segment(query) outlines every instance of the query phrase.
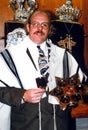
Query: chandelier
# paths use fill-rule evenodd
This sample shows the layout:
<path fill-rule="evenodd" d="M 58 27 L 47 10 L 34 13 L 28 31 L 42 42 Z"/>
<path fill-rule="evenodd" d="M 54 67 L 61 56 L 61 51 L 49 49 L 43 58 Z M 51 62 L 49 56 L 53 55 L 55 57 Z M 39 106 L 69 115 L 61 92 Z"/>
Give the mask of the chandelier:
<path fill-rule="evenodd" d="M 55 13 L 57 17 L 61 20 L 67 20 L 74 21 L 78 21 L 81 16 L 81 11 L 76 7 L 77 8 L 72 7 L 72 0 L 66 0 L 66 4 L 64 4 L 61 6 L 57 8 L 56 7 L 56 12 Z"/>

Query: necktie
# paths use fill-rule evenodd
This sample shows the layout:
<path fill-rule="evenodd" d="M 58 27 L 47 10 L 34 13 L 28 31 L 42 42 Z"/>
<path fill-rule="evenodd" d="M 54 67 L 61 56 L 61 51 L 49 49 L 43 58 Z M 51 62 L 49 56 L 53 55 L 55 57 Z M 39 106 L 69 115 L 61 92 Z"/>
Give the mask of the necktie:
<path fill-rule="evenodd" d="M 41 75 L 44 75 L 45 76 L 49 67 L 48 66 L 46 58 L 44 54 L 44 52 L 41 48 L 40 46 L 37 46 L 39 53 L 38 64 L 39 62 L 39 67 Z"/>

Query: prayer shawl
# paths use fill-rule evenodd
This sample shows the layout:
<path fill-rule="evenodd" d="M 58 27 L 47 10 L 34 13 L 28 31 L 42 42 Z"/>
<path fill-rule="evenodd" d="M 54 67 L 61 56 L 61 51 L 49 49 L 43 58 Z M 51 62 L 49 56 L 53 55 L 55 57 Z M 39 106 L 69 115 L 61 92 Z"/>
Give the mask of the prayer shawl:
<path fill-rule="evenodd" d="M 21 81 L 24 88 L 25 89 L 34 88 L 32 87 L 36 88 L 37 87 L 36 83 L 35 78 L 40 76 L 36 69 L 34 67 L 29 57 L 26 52 L 27 48 L 27 46 L 26 42 L 28 42 L 28 37 L 27 40 L 25 39 L 24 43 L 15 45 L 12 45 L 8 48 L 7 49 L 9 52 L 14 62 L 19 75 Z M 0 56 L 0 80 L 4 81 L 4 82 L 10 86 L 14 86 L 18 88 L 21 88 L 17 79 L 11 71 L 3 58 L 1 54 Z M 3 130 L 10 130 L 10 108 L 11 110 L 10 106 L 4 104 L 0 102 L 0 129 Z M 0 87 L 5 86 L 1 81 L 0 83 Z"/>
<path fill-rule="evenodd" d="M 28 47 L 29 49 L 27 42 L 28 43 L 29 41 L 27 37 L 22 43 L 15 45 L 13 45 L 6 49 L 9 51 L 9 52 L 14 62 L 18 73 L 23 87 L 24 89 L 35 88 L 37 87 L 35 79 L 36 78 L 40 76 L 37 65 L 38 66 L 36 63 L 37 71 L 35 68 L 29 57 L 26 52 Z M 60 48 L 55 45 L 51 44 L 51 51 L 50 66 L 49 73 L 50 73 L 48 86 L 50 91 L 52 89 L 55 87 L 55 76 L 62 77 L 63 71 L 63 58 L 64 52 L 65 50 Z M 5 62 L 1 54 L 0 57 L 0 79 L 10 86 L 14 86 L 18 88 L 22 88 L 21 87 L 17 79 L 11 71 Z M 6 105 L 2 103 L 0 103 L 0 129 L 3 130 L 10 130 L 10 106 Z M 69 53 L 69 63 L 70 67 L 68 68 L 72 69 L 70 71 L 70 75 L 72 75 L 76 72 L 78 65 L 77 63 L 71 55 Z M 57 101 L 53 98 L 55 97 L 51 96 L 49 98 L 49 102 L 51 102 L 53 104 L 57 104 Z M 81 81 L 83 76 L 81 70 L 79 70 Z M 5 86 L 4 84 L 0 82 L 0 87 Z M 34 51 L 34 55 L 36 55 L 35 53 L 35 49 Z"/>

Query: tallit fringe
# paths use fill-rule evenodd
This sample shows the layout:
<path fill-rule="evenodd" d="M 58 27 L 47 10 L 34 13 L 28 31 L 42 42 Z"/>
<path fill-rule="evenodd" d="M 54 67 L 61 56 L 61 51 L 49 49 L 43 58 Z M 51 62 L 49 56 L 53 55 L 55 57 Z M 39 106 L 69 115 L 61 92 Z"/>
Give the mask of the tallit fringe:
<path fill-rule="evenodd" d="M 43 130 L 41 128 L 41 103 L 39 101 L 39 130 Z"/>
<path fill-rule="evenodd" d="M 54 116 L 53 114 L 54 122 L 54 130 L 57 130 L 56 121 L 56 115 L 55 104 L 53 104 L 53 108 Z"/>
<path fill-rule="evenodd" d="M 54 116 L 53 114 L 54 124 L 54 130 L 57 130 L 56 123 L 56 113 L 55 108 L 55 104 L 53 104 L 53 108 Z M 41 125 L 41 103 L 39 101 L 39 130 L 42 130 Z"/>

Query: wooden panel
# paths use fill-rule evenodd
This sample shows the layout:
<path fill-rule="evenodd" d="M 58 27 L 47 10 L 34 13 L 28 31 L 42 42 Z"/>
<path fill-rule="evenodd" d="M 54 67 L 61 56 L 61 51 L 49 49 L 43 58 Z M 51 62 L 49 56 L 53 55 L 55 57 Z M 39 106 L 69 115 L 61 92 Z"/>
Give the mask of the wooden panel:
<path fill-rule="evenodd" d="M 9 5 L 9 0 L 1 0 L 0 3 L 0 36 L 3 36 L 4 34 L 4 22 L 8 20 L 12 20 L 13 18 L 13 13 L 11 9 L 10 9 L 8 5 Z"/>
<path fill-rule="evenodd" d="M 53 11 L 51 12 L 55 12 L 55 11 L 57 7 L 63 5 L 61 4 L 65 3 L 65 0 L 60 1 L 62 0 L 37 0 L 38 4 L 40 9 L 49 10 Z"/>
<path fill-rule="evenodd" d="M 72 109 L 71 114 L 73 118 L 81 118 L 88 117 L 88 104 L 81 104 L 75 108 Z"/>
<path fill-rule="evenodd" d="M 84 22 L 83 20 L 84 25 L 85 37 L 85 42 L 84 51 L 84 55 L 85 63 L 88 70 L 88 5 L 87 7 L 88 3 L 88 0 L 85 0 L 85 2 L 83 2 L 83 18 Z"/>

